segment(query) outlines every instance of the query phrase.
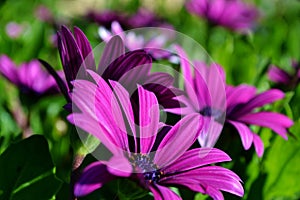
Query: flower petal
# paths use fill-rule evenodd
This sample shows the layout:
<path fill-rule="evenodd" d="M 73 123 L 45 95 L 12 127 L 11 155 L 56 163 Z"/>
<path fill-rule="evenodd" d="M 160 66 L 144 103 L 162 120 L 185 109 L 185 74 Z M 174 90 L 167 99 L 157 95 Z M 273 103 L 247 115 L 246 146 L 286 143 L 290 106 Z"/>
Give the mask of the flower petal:
<path fill-rule="evenodd" d="M 175 193 L 170 189 L 164 186 L 161 186 L 157 184 L 153 185 L 152 187 L 152 184 L 149 188 L 152 193 L 153 193 L 154 197 L 155 200 L 181 200 L 181 198 Z"/>
<path fill-rule="evenodd" d="M 106 68 L 114 61 L 118 58 L 125 53 L 125 48 L 124 44 L 122 40 L 119 36 L 115 35 L 117 36 L 113 36 L 107 43 L 104 49 L 98 68 L 98 74 L 102 75 Z"/>
<path fill-rule="evenodd" d="M 169 166 L 164 169 L 163 168 L 164 173 L 170 174 L 171 173 L 176 173 L 182 171 L 190 170 L 196 168 L 198 168 L 202 166 L 216 163 L 221 162 L 230 161 L 231 159 L 226 153 L 218 149 L 214 148 L 196 148 L 198 149 L 193 149 L 186 152 L 174 162 Z"/>
<path fill-rule="evenodd" d="M 9 57 L 5 55 L 1 55 L 0 58 L 0 73 L 7 79 L 13 83 L 17 85 L 19 83 L 17 70 L 16 66 L 13 62 Z"/>
<path fill-rule="evenodd" d="M 83 32 L 77 27 L 74 27 L 74 35 L 78 46 L 80 50 L 84 60 L 85 60 L 85 64 L 87 69 L 95 70 L 96 69 L 94 57 L 92 50 L 92 48 L 87 38 Z"/>
<path fill-rule="evenodd" d="M 131 175 L 132 171 L 132 166 L 128 160 L 123 156 L 119 156 L 121 155 L 117 156 L 113 156 L 107 163 L 107 168 L 110 174 L 120 177 L 128 177 Z"/>
<path fill-rule="evenodd" d="M 240 114 L 238 115 L 246 114 L 250 112 L 254 109 L 276 101 L 280 99 L 284 98 L 284 93 L 281 91 L 277 89 L 271 89 L 269 90 L 257 95 L 254 97 L 242 107 L 240 109 L 238 113 Z"/>
<path fill-rule="evenodd" d="M 237 130 L 241 138 L 241 140 L 245 150 L 247 150 L 251 147 L 253 140 L 253 133 L 245 124 L 238 122 L 230 120 L 227 120 L 227 122 L 228 122 L 234 126 Z"/>
<path fill-rule="evenodd" d="M 136 51 L 131 51 L 119 57 L 108 66 L 103 73 L 102 76 L 105 80 L 111 79 L 112 80 L 118 80 L 125 74 L 132 69 L 136 67 L 141 67 L 152 64 L 152 59 L 150 55 L 149 55 L 143 50 L 134 50 Z"/>
<path fill-rule="evenodd" d="M 215 189 L 224 191 L 229 192 L 238 196 L 243 196 L 244 192 L 243 188 L 240 182 L 241 181 L 239 177 L 233 172 L 225 168 L 218 166 L 208 166 L 204 167 L 191 170 L 180 173 L 174 174 L 159 181 L 163 184 L 173 184 L 180 185 L 181 181 L 185 182 L 190 181 L 198 181 L 198 184 L 202 185 L 205 188 L 210 187 Z"/>
<path fill-rule="evenodd" d="M 78 182 L 75 184 L 74 189 L 74 195 L 77 197 L 84 196 L 100 188 L 106 183 L 114 179 L 115 177 L 108 172 L 107 167 L 105 164 L 100 161 L 91 164 L 85 168 Z"/>
<path fill-rule="evenodd" d="M 155 154 L 154 161 L 159 167 L 164 167 L 175 161 L 184 154 L 187 149 L 191 147 L 191 146 L 195 141 L 199 134 L 203 126 L 203 120 L 200 114 L 191 114 L 186 116 L 178 122 L 171 129 L 164 139 L 161 142 Z"/>
<path fill-rule="evenodd" d="M 154 94 L 144 89 L 140 86 L 138 86 L 139 104 L 139 115 L 140 137 L 140 149 L 141 153 L 149 153 L 155 141 L 156 136 L 158 129 L 159 118 L 160 116 L 159 110 L 159 106 L 156 98 Z"/>
<path fill-rule="evenodd" d="M 285 139 L 287 139 L 287 130 L 285 130 L 293 125 L 293 121 L 286 116 L 282 114 L 273 112 L 259 112 L 257 113 L 253 113 L 246 115 L 240 117 L 239 120 L 245 123 L 266 127 L 271 129 Z"/>
<path fill-rule="evenodd" d="M 263 142 L 259 136 L 255 134 L 253 134 L 253 141 L 255 149 L 256 152 L 259 157 L 263 157 L 262 156 L 264 152 L 264 146 Z"/>

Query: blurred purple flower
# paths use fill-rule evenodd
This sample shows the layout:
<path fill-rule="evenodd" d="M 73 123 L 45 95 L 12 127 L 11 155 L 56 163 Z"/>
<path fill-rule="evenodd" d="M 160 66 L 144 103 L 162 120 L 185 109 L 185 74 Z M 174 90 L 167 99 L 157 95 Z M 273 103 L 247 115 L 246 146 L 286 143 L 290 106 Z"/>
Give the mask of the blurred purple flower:
<path fill-rule="evenodd" d="M 33 60 L 27 63 L 23 63 L 18 68 L 16 65 L 9 57 L 5 55 L 0 55 L 0 73 L 8 80 L 14 84 L 19 87 L 20 91 L 27 94 L 33 94 L 39 96 L 47 94 L 58 93 L 58 88 L 56 83 L 52 76 L 42 69 L 42 67 L 37 60 Z"/>
<path fill-rule="evenodd" d="M 98 24 L 107 28 L 110 28 L 112 22 L 117 21 L 124 27 L 129 27 L 128 20 L 127 22 L 127 17 L 123 14 L 121 14 L 115 11 L 110 10 L 106 10 L 101 12 L 92 11 L 87 14 L 87 18 L 97 23 Z"/>
<path fill-rule="evenodd" d="M 88 79 L 89 77 L 86 71 L 88 69 L 96 72 L 103 77 L 106 81 L 111 80 L 119 81 L 122 85 L 128 89 L 135 90 L 137 82 L 149 90 L 155 93 L 160 101 L 161 105 L 168 107 L 173 107 L 177 105 L 173 98 L 179 91 L 172 87 L 173 82 L 173 78 L 169 75 L 165 73 L 150 73 L 152 61 L 151 56 L 146 51 L 142 49 L 130 51 L 125 53 L 125 47 L 122 39 L 118 36 L 111 37 L 104 49 L 97 69 L 96 70 L 94 57 L 91 46 L 83 32 L 78 28 L 74 28 L 74 37 L 70 30 L 63 26 L 61 30 L 58 34 L 59 50 L 66 79 L 67 85 L 65 83 L 55 72 L 51 66 L 46 61 L 41 61 L 47 69 L 55 78 L 68 103 L 66 108 L 70 111 L 71 101 L 70 93 L 73 87 L 72 82 L 77 78 Z"/>
<path fill-rule="evenodd" d="M 74 188 L 74 192 L 77 197 L 86 195 L 101 187 L 108 182 L 117 178 L 128 178 L 137 182 L 143 187 L 152 192 L 156 200 L 171 199 L 181 199 L 178 195 L 168 188 L 168 186 L 184 186 L 194 191 L 203 193 L 209 195 L 215 199 L 223 199 L 222 190 L 242 197 L 244 192 L 239 178 L 236 174 L 229 170 L 218 166 L 206 166 L 215 163 L 232 160 L 221 150 L 210 148 L 197 148 L 192 150 L 188 150 L 196 139 L 199 132 L 203 125 L 203 121 L 200 115 L 195 113 L 188 115 L 182 119 L 172 127 L 167 126 L 160 128 L 159 118 L 160 114 L 158 102 L 154 94 L 146 90 L 142 87 L 138 86 L 139 107 L 138 112 L 138 116 L 136 119 L 130 101 L 130 95 L 118 82 L 110 81 L 110 86 L 97 74 L 89 70 L 89 72 L 97 84 L 84 80 L 76 80 L 74 83 L 74 89 L 72 95 L 74 102 L 81 112 L 69 115 L 68 119 L 77 126 L 98 138 L 113 155 L 110 159 L 97 161 L 89 165 L 84 171 Z M 133 141 L 129 142 L 130 137 Z"/>
<path fill-rule="evenodd" d="M 52 23 L 54 20 L 53 14 L 49 9 L 49 8 L 44 5 L 39 5 L 35 10 L 35 16 L 42 21 L 47 22 L 48 22 Z"/>
<path fill-rule="evenodd" d="M 151 27 L 159 27 L 170 28 L 174 28 L 169 24 L 165 23 L 163 20 L 158 18 L 156 14 L 144 8 L 140 8 L 137 12 L 128 19 L 128 22 L 131 27 L 132 28 Z"/>
<path fill-rule="evenodd" d="M 279 90 L 275 89 L 271 89 L 256 95 L 256 88 L 251 86 L 245 85 L 240 85 L 236 87 L 230 86 L 226 87 L 227 102 L 227 106 L 226 121 L 234 126 L 237 130 L 240 135 L 244 149 L 248 150 L 251 146 L 253 142 L 257 154 L 260 158 L 263 154 L 264 148 L 263 143 L 259 136 L 251 131 L 247 125 L 255 125 L 269 128 L 271 129 L 285 139 L 287 139 L 287 129 L 293 125 L 293 121 L 286 116 L 275 112 L 263 111 L 256 112 L 255 109 L 260 108 L 265 105 L 272 103 L 284 97 L 284 93 Z"/>
<path fill-rule="evenodd" d="M 223 26 L 236 31 L 245 32 L 253 27 L 254 22 L 258 16 L 258 10 L 254 6 L 246 5 L 243 1 L 239 0 L 190 0 L 186 6 L 189 11 L 199 16 L 207 19 L 211 23 L 217 25 Z"/>
<path fill-rule="evenodd" d="M 268 78 L 275 83 L 279 84 L 280 85 L 286 86 L 285 89 L 287 88 L 292 89 L 299 83 L 300 79 L 300 68 L 299 70 L 300 65 L 296 62 L 292 62 L 293 72 L 291 73 L 289 73 L 282 69 L 274 65 L 271 65 L 268 71 Z"/>
<path fill-rule="evenodd" d="M 24 30 L 24 26 L 14 22 L 11 22 L 7 24 L 6 27 L 6 34 L 11 38 L 18 38 Z"/>
<path fill-rule="evenodd" d="M 226 112 L 225 122 L 233 125 L 237 130 L 240 135 L 244 147 L 247 151 L 253 143 L 258 156 L 262 157 L 264 149 L 263 143 L 258 135 L 252 132 L 247 125 L 255 125 L 269 128 L 287 140 L 287 129 L 293 125 L 293 121 L 286 116 L 275 112 L 270 112 L 264 111 L 256 112 L 255 109 L 260 108 L 265 105 L 272 103 L 284 97 L 284 93 L 276 89 L 269 90 L 260 94 L 256 94 L 256 88 L 248 85 L 240 85 L 236 87 L 226 85 L 226 104 L 224 108 L 225 101 L 222 97 L 224 96 L 224 87 L 221 86 L 225 83 L 225 74 L 221 66 L 213 65 L 209 68 L 202 65 L 206 65 L 198 61 L 194 62 L 195 69 L 193 78 L 187 56 L 184 51 L 178 46 L 177 47 L 181 61 L 181 67 L 183 72 L 186 95 L 185 97 L 179 96 L 178 100 L 187 106 L 185 107 L 165 110 L 177 114 L 201 113 L 204 117 L 204 123 L 203 132 L 208 134 L 200 134 L 198 139 L 201 146 L 207 146 L 212 147 L 218 139 L 223 120 Z M 213 130 L 209 130 L 210 123 L 214 129 Z M 220 75 L 221 79 L 216 75 L 217 71 Z M 208 78 L 206 78 L 206 74 L 208 74 Z"/>
<path fill-rule="evenodd" d="M 111 24 L 115 21 L 119 22 L 121 27 L 127 29 L 137 28 L 144 27 L 160 27 L 171 28 L 173 27 L 169 24 L 165 23 L 164 20 L 160 19 L 152 12 L 144 8 L 140 8 L 134 15 L 128 15 L 128 14 L 110 10 L 106 10 L 101 12 L 97 12 L 93 11 L 87 14 L 87 18 L 97 23 L 101 26 L 103 26 L 106 28 L 110 28 Z"/>
<path fill-rule="evenodd" d="M 224 75 L 220 66 L 216 64 L 207 65 L 203 62 L 199 61 L 194 61 L 192 70 L 192 65 L 189 61 L 186 53 L 178 44 L 176 47 L 180 61 L 181 69 L 184 80 L 184 86 L 185 94 L 176 98 L 184 105 L 178 108 L 164 109 L 167 111 L 175 114 L 184 115 L 192 113 L 199 113 L 203 116 L 204 122 L 204 126 L 198 140 L 202 147 L 213 147 L 217 141 L 221 132 L 225 118 L 226 106 L 225 102 L 226 98 L 224 82 Z"/>
<path fill-rule="evenodd" d="M 99 27 L 98 32 L 100 37 L 106 42 L 108 42 L 113 36 L 117 35 L 121 37 L 124 42 L 126 47 L 131 51 L 139 49 L 143 49 L 147 51 L 154 59 L 158 59 L 169 58 L 171 55 L 171 53 L 165 50 L 163 50 L 165 45 L 167 41 L 166 35 L 162 35 L 152 38 L 149 40 L 145 40 L 145 38 L 141 35 L 136 35 L 135 32 L 130 31 L 128 32 L 124 32 L 124 31 L 119 23 L 120 22 L 114 21 L 111 26 L 111 32 L 103 27 Z"/>

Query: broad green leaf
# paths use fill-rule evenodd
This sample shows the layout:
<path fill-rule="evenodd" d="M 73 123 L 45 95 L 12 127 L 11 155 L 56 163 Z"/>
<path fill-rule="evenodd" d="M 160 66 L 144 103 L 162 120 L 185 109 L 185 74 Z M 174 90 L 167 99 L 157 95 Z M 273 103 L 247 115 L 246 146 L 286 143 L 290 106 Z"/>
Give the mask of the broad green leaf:
<path fill-rule="evenodd" d="M 300 199 L 300 187 L 299 189 L 300 181 L 299 176 L 300 172 L 300 168 L 298 166 L 300 162 L 300 144 L 298 140 L 294 138 L 290 137 L 288 141 L 286 141 L 279 136 L 275 138 L 273 145 L 270 148 L 264 162 L 265 166 L 265 171 L 267 175 L 266 183 L 264 189 L 264 195 L 265 199 L 283 199 L 281 198 L 290 199 Z M 295 126 L 291 130 L 294 135 L 299 135 L 300 122 L 298 121 Z"/>
<path fill-rule="evenodd" d="M 15 144 L 10 145 L 0 157 L 0 200 L 20 200 L 18 199 L 26 200 L 35 199 L 44 200 L 51 199 L 56 194 L 62 182 L 55 177 L 55 168 L 52 162 L 47 143 L 43 136 L 38 135 L 34 135 Z"/>

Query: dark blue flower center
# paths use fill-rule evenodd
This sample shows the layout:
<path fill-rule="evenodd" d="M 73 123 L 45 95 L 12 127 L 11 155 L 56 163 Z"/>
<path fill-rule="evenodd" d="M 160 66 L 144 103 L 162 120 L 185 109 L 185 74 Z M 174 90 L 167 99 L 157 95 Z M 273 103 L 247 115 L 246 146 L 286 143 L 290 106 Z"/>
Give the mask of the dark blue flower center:
<path fill-rule="evenodd" d="M 222 119 L 224 115 L 224 112 L 221 111 L 217 109 L 215 109 L 209 106 L 204 107 L 202 110 L 201 109 L 199 113 L 204 116 L 208 117 L 212 117 L 216 120 L 214 121 L 221 122 Z"/>
<path fill-rule="evenodd" d="M 141 154 L 133 154 L 130 158 L 130 160 L 134 168 L 137 173 L 142 173 L 144 177 L 144 180 L 149 183 L 156 182 L 161 178 L 161 176 L 163 173 L 159 170 L 157 165 L 153 163 L 152 159 L 147 155 Z"/>

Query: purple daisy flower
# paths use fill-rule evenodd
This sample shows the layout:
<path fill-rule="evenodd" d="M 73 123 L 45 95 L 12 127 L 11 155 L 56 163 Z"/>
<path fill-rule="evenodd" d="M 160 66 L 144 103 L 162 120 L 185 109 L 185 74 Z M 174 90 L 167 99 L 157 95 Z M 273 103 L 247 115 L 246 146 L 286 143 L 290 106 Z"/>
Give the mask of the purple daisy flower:
<path fill-rule="evenodd" d="M 264 149 L 263 143 L 261 139 L 257 134 L 253 133 L 247 125 L 255 125 L 269 128 L 271 129 L 285 139 L 287 139 L 287 129 L 293 125 L 293 121 L 286 116 L 282 114 L 274 112 L 264 111 L 255 112 L 255 109 L 259 108 L 267 104 L 269 104 L 281 99 L 284 97 L 284 93 L 279 90 L 275 89 L 271 89 L 256 95 L 256 88 L 252 86 L 244 85 L 235 86 L 226 86 L 227 106 L 226 121 L 234 126 L 237 130 L 240 135 L 244 149 L 248 150 L 251 146 L 253 142 L 257 154 L 260 158 L 263 155 Z"/>
<path fill-rule="evenodd" d="M 124 42 L 126 47 L 131 51 L 139 49 L 143 49 L 147 51 L 154 59 L 159 59 L 168 58 L 172 55 L 169 51 L 163 50 L 168 40 L 167 36 L 165 35 L 159 35 L 156 37 L 151 38 L 150 40 L 146 40 L 142 35 L 138 35 L 134 32 L 132 31 L 124 32 L 119 22 L 115 21 L 111 23 L 111 31 L 110 31 L 103 27 L 99 27 L 98 31 L 100 38 L 106 42 L 108 42 L 113 36 L 117 35 L 121 37 Z"/>
<path fill-rule="evenodd" d="M 84 80 L 78 80 L 74 81 L 74 89 L 72 95 L 73 101 L 81 112 L 69 115 L 68 119 L 77 126 L 98 138 L 107 148 L 113 155 L 110 159 L 97 161 L 89 165 L 83 172 L 74 189 L 75 196 L 84 196 L 100 188 L 105 184 L 110 181 L 117 178 L 128 178 L 135 181 L 142 187 L 152 192 L 156 200 L 169 199 L 181 199 L 178 195 L 168 188 L 168 186 L 182 186 L 201 193 L 207 194 L 216 199 L 224 199 L 220 190 L 232 193 L 239 196 L 243 196 L 243 188 L 240 182 L 240 178 L 236 174 L 229 170 L 218 166 L 208 166 L 211 164 L 230 160 L 229 156 L 217 149 L 209 148 L 197 148 L 192 150 L 188 150 L 196 139 L 200 130 L 203 125 L 202 117 L 196 113 L 188 115 L 182 119 L 172 127 L 166 126 L 162 128 L 159 122 L 159 107 L 158 102 L 154 94 L 146 90 L 142 87 L 138 86 L 139 105 L 138 116 L 136 119 L 130 101 L 130 95 L 118 82 L 110 81 L 110 85 L 98 75 L 90 70 L 89 72 L 97 84 Z M 129 138 L 132 138 L 133 142 L 129 142 Z"/>
<path fill-rule="evenodd" d="M 94 57 L 91 46 L 83 32 L 78 28 L 74 28 L 74 37 L 70 30 L 63 26 L 61 31 L 58 33 L 59 39 L 59 50 L 66 79 L 67 84 L 60 78 L 49 64 L 41 60 L 43 64 L 54 77 L 67 100 L 66 109 L 70 110 L 71 102 L 70 91 L 71 93 L 73 87 L 72 83 L 76 78 L 89 79 L 89 75 L 85 70 L 89 69 L 96 72 L 103 77 L 106 81 L 111 80 L 119 81 L 125 88 L 135 90 L 137 82 L 156 94 L 159 100 L 160 104 L 166 107 L 171 107 L 178 106 L 178 102 L 172 99 L 180 92 L 172 87 L 173 79 L 169 74 L 157 72 L 155 73 L 150 73 L 152 61 L 152 58 L 145 50 L 141 49 L 125 52 L 125 48 L 123 40 L 118 36 L 113 36 L 108 40 L 104 49 L 97 69 L 96 70 Z"/>
<path fill-rule="evenodd" d="M 254 7 L 246 4 L 240 0 L 192 0 L 187 3 L 186 7 L 190 12 L 195 14 L 206 19 L 213 24 L 214 24 L 226 27 L 230 29 L 239 31 L 244 32 L 252 28 L 254 22 L 258 16 L 258 10 Z"/>
<path fill-rule="evenodd" d="M 204 124 L 203 132 L 198 139 L 201 146 L 206 146 L 213 147 L 219 136 L 224 122 L 232 124 L 237 130 L 240 135 L 244 147 L 247 151 L 253 143 L 258 156 L 262 157 L 264 149 L 263 143 L 258 135 L 252 132 L 247 125 L 255 125 L 269 128 L 287 140 L 287 129 L 293 125 L 293 121 L 284 115 L 279 113 L 263 111 L 256 112 L 255 109 L 274 102 L 284 97 L 284 93 L 276 89 L 269 90 L 260 94 L 256 94 L 256 88 L 248 85 L 242 85 L 235 87 L 227 85 L 225 96 L 224 95 L 225 74 L 221 66 L 215 65 L 211 65 L 211 67 L 205 67 L 205 64 L 198 61 L 194 62 L 195 69 L 193 78 L 187 56 L 184 51 L 178 46 L 177 47 L 181 61 L 181 67 L 183 72 L 186 95 L 185 98 L 181 96 L 177 98 L 187 106 L 183 108 L 167 109 L 165 110 L 171 112 L 178 114 L 187 114 L 196 112 L 202 114 L 206 120 Z M 215 73 L 219 71 L 219 76 Z M 221 98 L 226 96 L 226 99 Z"/>
<path fill-rule="evenodd" d="M 39 96 L 49 94 L 58 93 L 58 88 L 56 83 L 52 76 L 42 69 L 42 67 L 37 60 L 33 60 L 27 63 L 23 63 L 18 67 L 9 57 L 5 55 L 0 55 L 0 73 L 8 80 L 20 88 L 21 93 L 32 94 Z"/>
<path fill-rule="evenodd" d="M 181 115 L 186 115 L 192 113 L 200 113 L 204 119 L 204 126 L 198 140 L 202 147 L 213 147 L 217 141 L 221 132 L 225 118 L 226 104 L 225 105 L 226 98 L 224 82 L 224 73 L 219 65 L 215 64 L 207 65 L 203 62 L 199 61 L 195 61 L 191 64 L 186 53 L 181 47 L 177 45 L 176 50 L 180 59 L 181 68 L 184 80 L 184 87 L 185 95 L 179 96 L 175 98 L 185 106 L 175 108 L 165 109 L 165 111 Z M 193 64 L 193 70 L 191 67 Z"/>
<path fill-rule="evenodd" d="M 296 62 L 294 62 L 292 63 L 293 71 L 292 73 L 289 73 L 282 69 L 274 65 L 271 65 L 268 71 L 268 78 L 273 82 L 279 84 L 277 85 L 282 85 L 286 86 L 291 89 L 292 88 L 293 88 L 299 83 L 300 79 L 300 68 L 299 70 L 300 65 Z"/>

